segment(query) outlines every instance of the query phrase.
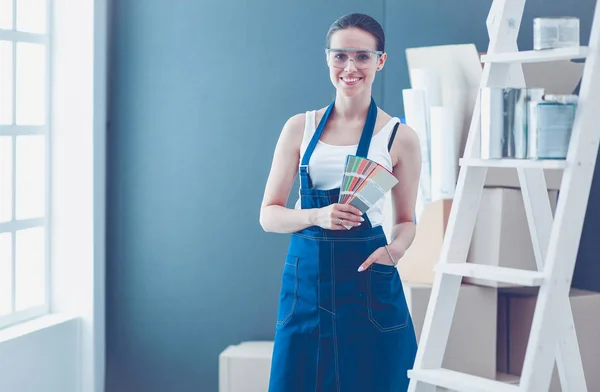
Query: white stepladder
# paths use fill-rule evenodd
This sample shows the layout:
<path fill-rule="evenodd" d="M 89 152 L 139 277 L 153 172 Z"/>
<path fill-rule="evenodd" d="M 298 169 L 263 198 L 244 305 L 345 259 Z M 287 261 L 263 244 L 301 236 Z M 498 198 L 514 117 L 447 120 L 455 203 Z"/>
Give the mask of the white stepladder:
<path fill-rule="evenodd" d="M 453 391 L 468 392 L 548 392 L 555 361 L 558 369 L 562 390 L 566 392 L 583 392 L 587 391 L 569 299 L 569 293 L 600 142 L 600 4 L 597 0 L 588 47 L 519 52 L 516 43 L 526 0 L 494 0 L 487 21 L 490 40 L 488 54 L 481 59 L 485 63 L 480 87 L 525 87 L 521 63 L 587 58 L 579 95 L 579 101 L 566 160 L 499 159 L 482 160 L 479 153 L 480 98 L 477 99 L 459 174 L 456 190 L 427 311 L 414 367 L 408 373 L 410 380 L 409 392 L 433 392 L 438 387 Z M 463 277 L 472 277 L 527 286 L 540 286 L 521 377 L 518 386 L 441 368 L 461 283 Z M 476 220 L 488 167 L 515 168 L 518 173 L 538 271 L 531 271 L 467 263 L 466 259 Z M 553 219 L 543 169 L 563 170 L 560 194 Z"/>

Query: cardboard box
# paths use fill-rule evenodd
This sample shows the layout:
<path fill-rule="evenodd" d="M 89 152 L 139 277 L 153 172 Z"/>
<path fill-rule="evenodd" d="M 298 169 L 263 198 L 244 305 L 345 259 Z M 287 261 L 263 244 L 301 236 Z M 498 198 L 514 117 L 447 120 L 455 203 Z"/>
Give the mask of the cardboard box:
<path fill-rule="evenodd" d="M 450 332 L 442 366 L 445 368 L 491 379 L 496 378 L 496 352 L 497 338 L 496 334 L 497 318 L 497 289 L 467 284 L 462 283 Z M 418 340 L 420 339 L 432 287 L 432 285 L 403 282 L 405 294 Z"/>
<path fill-rule="evenodd" d="M 273 342 L 265 341 L 266 342 L 259 341 L 255 342 L 245 342 L 227 347 L 219 356 L 219 392 L 263 392 L 268 390 L 273 346 Z"/>
<path fill-rule="evenodd" d="M 403 281 L 414 283 L 418 283 L 431 284 L 435 278 L 434 266 L 439 261 L 440 253 L 445 234 L 452 203 L 452 200 L 438 200 L 425 206 L 421 217 L 416 226 L 416 234 L 413 242 L 405 254 L 400 260 L 398 264 L 398 270 Z"/>
<path fill-rule="evenodd" d="M 521 190 L 508 188 L 484 188 L 473 235 L 466 262 L 528 270 L 537 270 L 533 248 Z M 495 287 L 509 287 L 509 284 L 470 278 L 465 278 L 465 282 Z M 556 210 L 558 191 L 548 191 L 552 212 Z"/>
<path fill-rule="evenodd" d="M 600 293 L 575 289 L 571 289 L 570 300 L 579 347 L 586 379 L 588 391 L 600 391 L 600 346 Z M 519 289 L 502 289 L 498 296 L 507 298 L 508 312 L 508 319 L 506 328 L 508 329 L 507 340 L 502 342 L 503 335 L 498 335 L 500 345 L 506 344 L 508 354 L 508 373 L 520 377 L 524 360 L 537 298 L 537 288 L 521 288 Z M 557 369 L 555 364 L 549 392 L 561 392 L 560 382 Z"/>

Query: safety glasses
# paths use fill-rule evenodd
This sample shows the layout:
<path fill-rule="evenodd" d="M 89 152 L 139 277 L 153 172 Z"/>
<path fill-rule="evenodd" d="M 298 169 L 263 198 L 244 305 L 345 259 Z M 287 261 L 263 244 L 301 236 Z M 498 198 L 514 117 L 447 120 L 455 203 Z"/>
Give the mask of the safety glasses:
<path fill-rule="evenodd" d="M 345 68 L 348 64 L 351 59 L 354 65 L 357 69 L 371 68 L 376 65 L 379 57 L 384 52 L 363 49 L 343 48 L 331 48 L 326 50 L 328 65 L 338 68 Z"/>

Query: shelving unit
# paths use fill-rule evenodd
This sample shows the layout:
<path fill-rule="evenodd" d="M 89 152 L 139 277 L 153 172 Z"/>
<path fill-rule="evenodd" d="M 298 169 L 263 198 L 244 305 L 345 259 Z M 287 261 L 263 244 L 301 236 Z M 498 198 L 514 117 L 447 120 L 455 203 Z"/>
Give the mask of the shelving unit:
<path fill-rule="evenodd" d="M 548 391 L 556 362 L 563 391 L 586 392 L 587 388 L 569 300 L 569 293 L 600 141 L 600 18 L 600 5 L 596 4 L 593 24 L 588 47 L 518 52 L 516 42 L 526 0 L 493 0 L 487 22 L 490 43 L 487 55 L 483 56 L 484 67 L 480 87 L 506 86 L 509 79 L 512 87 L 525 87 L 522 67 L 507 67 L 506 63 L 524 63 L 586 58 L 577 111 L 566 160 L 549 160 L 507 159 L 489 160 L 479 159 L 480 96 L 477 100 L 461 165 L 455 194 L 420 340 L 414 368 L 408 372 L 410 379 L 409 392 L 434 392 L 437 386 L 462 392 L 533 392 Z M 519 385 L 514 385 L 441 368 L 463 276 L 527 286 L 539 286 L 539 291 Z M 536 260 L 537 271 L 465 263 L 480 204 L 488 168 L 511 168 L 517 171 Z M 563 170 L 560 196 L 553 219 L 544 176 L 544 169 Z"/>
<path fill-rule="evenodd" d="M 471 167 L 507 168 L 538 169 L 565 169 L 568 163 L 564 160 L 553 160 L 549 159 L 545 160 L 539 159 L 489 159 L 467 158 L 463 158 L 459 160 L 460 166 Z"/>
<path fill-rule="evenodd" d="M 582 46 L 577 48 L 565 48 L 551 49 L 536 51 L 532 50 L 528 51 L 511 52 L 501 53 L 482 55 L 481 60 L 484 63 L 523 63 L 542 62 L 562 60 L 566 60 L 583 59 L 587 57 L 589 53 L 589 47 Z"/>
<path fill-rule="evenodd" d="M 532 287 L 541 285 L 544 280 L 544 273 L 539 271 L 529 271 L 502 267 L 459 262 L 455 263 L 449 262 L 439 264 L 435 269 L 438 272 L 454 276 L 477 278 L 524 286 L 528 286 Z"/>

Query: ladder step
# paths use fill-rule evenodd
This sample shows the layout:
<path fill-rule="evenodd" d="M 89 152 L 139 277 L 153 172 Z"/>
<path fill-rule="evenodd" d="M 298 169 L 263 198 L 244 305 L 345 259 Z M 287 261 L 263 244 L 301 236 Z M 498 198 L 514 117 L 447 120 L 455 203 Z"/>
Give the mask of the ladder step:
<path fill-rule="evenodd" d="M 586 58 L 589 53 L 589 48 L 585 46 L 579 46 L 581 47 L 567 48 L 560 48 L 541 50 L 535 50 L 512 52 L 489 54 L 481 56 L 481 61 L 485 63 L 522 63 L 541 62 L 561 60 L 566 60 Z"/>
<path fill-rule="evenodd" d="M 435 266 L 436 270 L 447 274 L 465 277 L 475 278 L 512 284 L 520 286 L 540 286 L 544 280 L 544 276 L 543 272 L 537 271 L 531 271 L 519 269 L 485 265 L 466 262 L 459 262 L 455 263 L 451 262 L 441 262 Z"/>
<path fill-rule="evenodd" d="M 409 370 L 408 373 L 409 378 L 429 384 L 442 387 L 452 391 L 471 392 L 517 392 L 520 390 L 519 386 L 476 376 L 446 369 L 423 369 L 421 370 Z"/>
<path fill-rule="evenodd" d="M 545 169 L 564 169 L 568 166 L 566 160 L 554 159 L 515 159 L 511 158 L 501 159 L 488 159 L 466 158 L 461 158 L 459 161 L 461 166 L 482 167 L 516 168 L 529 168 L 536 169 L 534 168 Z"/>

